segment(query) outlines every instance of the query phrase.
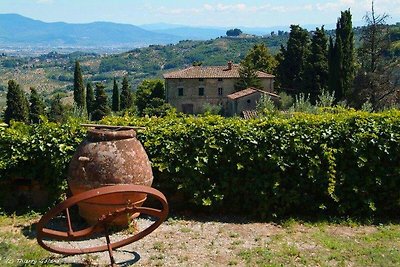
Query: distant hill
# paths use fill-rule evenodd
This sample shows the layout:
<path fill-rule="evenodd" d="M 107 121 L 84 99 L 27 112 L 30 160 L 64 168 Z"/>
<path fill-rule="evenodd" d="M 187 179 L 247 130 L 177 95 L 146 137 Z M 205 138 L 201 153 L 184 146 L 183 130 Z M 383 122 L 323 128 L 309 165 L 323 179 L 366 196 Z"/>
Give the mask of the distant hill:
<path fill-rule="evenodd" d="M 219 38 L 206 41 L 181 41 L 173 45 L 151 45 L 147 47 L 133 49 L 127 52 L 116 54 L 101 55 L 93 53 L 76 52 L 67 54 L 52 52 L 38 56 L 29 56 L 25 57 L 17 56 L 0 55 L 0 111 L 4 107 L 8 80 L 12 79 L 17 81 L 27 93 L 30 87 L 35 87 L 47 100 L 56 94 L 71 100 L 73 80 L 74 63 L 75 59 L 80 61 L 85 82 L 104 82 L 108 94 L 112 89 L 114 77 L 120 82 L 124 76 L 128 75 L 129 81 L 134 90 L 143 79 L 152 78 L 162 78 L 163 73 L 190 66 L 195 62 L 201 62 L 205 65 L 225 65 L 229 60 L 239 64 L 250 48 L 259 43 L 263 43 L 267 45 L 272 53 L 276 53 L 281 45 L 287 43 L 287 36 L 275 36 L 273 37 Z"/>
<path fill-rule="evenodd" d="M 48 23 L 32 19 L 16 14 L 0 14 L 0 44 L 4 45 L 17 46 L 25 45 L 36 46 L 124 46 L 135 47 L 146 46 L 152 44 L 163 44 L 174 43 L 180 40 L 180 37 L 165 33 L 160 33 L 149 31 L 133 25 L 104 22 L 96 22 L 85 24 L 72 24 L 60 22 L 54 23 Z"/>
<path fill-rule="evenodd" d="M 156 23 L 154 24 L 148 24 L 140 25 L 141 28 L 151 31 L 160 33 L 169 34 L 181 37 L 182 40 L 205 40 L 214 39 L 226 35 L 226 31 L 230 29 L 237 28 L 241 29 L 244 33 L 249 34 L 260 36 L 269 36 L 274 31 L 276 35 L 279 31 L 290 32 L 290 26 L 286 25 L 267 27 L 247 27 L 243 26 L 221 27 L 197 27 L 174 24 L 162 23 Z M 299 25 L 304 28 L 311 31 L 317 27 L 321 27 L 323 25 L 313 24 L 309 24 L 305 25 Z M 328 24 L 324 26 L 326 30 L 334 29 L 336 25 L 334 24 Z"/>
<path fill-rule="evenodd" d="M 156 23 L 154 24 L 150 24 L 140 25 L 140 27 L 147 30 L 156 32 L 161 33 L 170 34 L 181 37 L 183 41 L 184 40 L 205 40 L 214 39 L 226 35 L 226 31 L 230 29 L 236 28 L 240 28 L 244 33 L 258 35 L 260 36 L 265 35 L 269 35 L 273 31 L 277 32 L 279 30 L 288 31 L 290 26 L 262 27 L 240 27 L 236 26 L 228 27 L 197 26 L 199 27 L 174 24 L 162 23 Z"/>
<path fill-rule="evenodd" d="M 177 36 L 178 36 L 183 40 L 207 40 L 212 39 L 226 35 L 226 30 L 209 28 L 203 28 L 193 27 L 183 26 L 181 27 L 165 29 L 158 29 L 153 31 L 156 32 L 166 34 L 171 34 Z"/>

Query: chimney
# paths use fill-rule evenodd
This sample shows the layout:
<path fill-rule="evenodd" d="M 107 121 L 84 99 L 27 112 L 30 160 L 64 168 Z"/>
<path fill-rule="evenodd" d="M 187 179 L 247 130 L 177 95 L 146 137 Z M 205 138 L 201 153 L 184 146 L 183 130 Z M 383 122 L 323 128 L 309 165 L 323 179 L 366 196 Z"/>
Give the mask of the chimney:
<path fill-rule="evenodd" d="M 229 61 L 228 64 L 228 68 L 226 69 L 231 70 L 232 68 L 232 61 Z"/>

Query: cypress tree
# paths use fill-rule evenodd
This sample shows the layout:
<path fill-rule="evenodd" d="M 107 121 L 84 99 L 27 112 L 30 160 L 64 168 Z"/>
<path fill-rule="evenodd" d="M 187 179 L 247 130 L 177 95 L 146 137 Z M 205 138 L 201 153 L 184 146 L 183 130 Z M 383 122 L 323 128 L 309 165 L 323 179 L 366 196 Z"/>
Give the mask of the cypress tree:
<path fill-rule="evenodd" d="M 65 121 L 65 108 L 62 104 L 61 101 L 61 97 L 58 93 L 52 100 L 51 102 L 50 109 L 48 116 L 50 121 L 55 122 L 60 122 L 58 123 Z"/>
<path fill-rule="evenodd" d="M 92 113 L 92 120 L 100 120 L 105 116 L 109 115 L 111 112 L 110 108 L 108 104 L 108 98 L 106 94 L 104 88 L 106 87 L 101 83 L 96 83 L 96 89 L 95 96 L 96 94 L 94 110 Z"/>
<path fill-rule="evenodd" d="M 338 20 L 336 26 L 336 37 L 334 46 L 330 48 L 330 69 L 329 73 L 330 77 L 330 90 L 335 92 L 336 99 L 340 100 L 350 95 L 352 90 L 355 73 L 354 34 L 352 27 L 352 16 L 349 9 L 341 12 L 341 16 Z"/>
<path fill-rule="evenodd" d="M 325 33 L 324 27 L 322 25 L 321 29 L 317 28 L 312 37 L 310 49 L 311 52 L 308 57 L 306 66 L 305 75 L 305 86 L 306 92 L 310 93 L 310 100 L 314 103 L 318 96 L 323 90 L 327 88 L 328 82 L 328 39 Z"/>
<path fill-rule="evenodd" d="M 345 95 L 344 80 L 345 78 L 343 66 L 344 64 L 344 55 L 343 57 L 344 52 L 343 51 L 342 40 L 340 36 L 339 35 L 336 39 L 336 44 L 334 48 L 335 52 L 336 59 L 334 60 L 335 76 L 336 76 L 335 83 L 335 97 L 336 97 L 338 101 L 342 100 Z"/>
<path fill-rule="evenodd" d="M 298 92 L 304 91 L 305 84 L 304 83 L 304 74 L 306 66 L 307 59 L 309 52 L 309 35 L 307 31 L 298 25 L 290 25 L 291 29 L 288 40 L 287 45 L 287 49 L 281 46 L 280 55 L 278 56 L 279 64 L 277 70 L 277 78 L 280 85 L 284 88 L 294 89 Z"/>
<path fill-rule="evenodd" d="M 85 97 L 84 86 L 81 69 L 80 66 L 79 61 L 76 61 L 75 63 L 74 78 L 74 101 L 77 107 L 83 109 L 85 106 Z"/>
<path fill-rule="evenodd" d="M 352 16 L 349 9 L 342 13 L 339 23 L 340 27 L 337 27 L 337 35 L 341 36 L 343 59 L 342 63 L 343 73 L 343 96 L 346 97 L 351 93 L 354 79 L 356 71 L 355 64 L 354 38 L 354 34 L 352 24 Z"/>
<path fill-rule="evenodd" d="M 33 123 L 39 123 L 40 121 L 40 116 L 44 116 L 45 114 L 45 105 L 42 99 L 39 95 L 36 89 L 31 87 L 30 90 L 30 107 L 29 118 L 32 124 Z"/>
<path fill-rule="evenodd" d="M 115 77 L 114 79 L 113 91 L 112 96 L 112 110 L 115 111 L 119 111 L 120 109 L 120 98 L 118 86 Z"/>
<path fill-rule="evenodd" d="M 336 72 L 335 74 L 336 68 L 335 69 L 336 59 L 336 53 L 333 38 L 332 40 L 332 36 L 331 35 L 329 39 L 328 58 L 328 89 L 331 93 L 334 92 L 335 92 L 336 86 L 336 79 L 338 79 Z"/>
<path fill-rule="evenodd" d="M 87 83 L 86 90 L 86 101 L 87 113 L 90 114 L 94 111 L 93 110 L 95 100 L 93 88 L 91 83 Z"/>
<path fill-rule="evenodd" d="M 19 121 L 27 123 L 29 119 L 29 104 L 24 92 L 17 83 L 13 80 L 8 80 L 8 90 L 6 98 L 6 104 L 7 106 L 4 115 L 4 120 L 8 125 L 11 120 Z"/>
<path fill-rule="evenodd" d="M 123 79 L 121 92 L 120 99 L 120 110 L 124 110 L 129 108 L 132 107 L 133 102 L 132 99 L 132 94 L 130 89 L 129 86 L 127 77 L 124 77 Z"/>

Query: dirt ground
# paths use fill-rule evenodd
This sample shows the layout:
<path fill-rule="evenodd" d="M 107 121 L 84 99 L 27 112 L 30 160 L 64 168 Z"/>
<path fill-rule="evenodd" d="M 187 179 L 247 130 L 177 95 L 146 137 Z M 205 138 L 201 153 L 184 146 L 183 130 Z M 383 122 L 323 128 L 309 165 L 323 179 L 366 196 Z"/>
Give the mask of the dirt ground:
<path fill-rule="evenodd" d="M 237 219 L 224 218 L 217 220 L 210 218 L 198 220 L 196 219 L 176 219 L 170 218 L 152 233 L 144 238 L 136 242 L 115 251 L 114 256 L 116 261 L 119 266 L 213 266 L 244 265 L 245 263 L 239 255 L 244 250 L 267 245 L 271 241 L 271 236 L 282 232 L 282 227 L 272 223 L 257 223 L 241 222 Z M 95 253 L 95 254 L 64 257 L 60 258 L 60 263 L 81 264 L 100 266 L 106 265 L 110 263 L 108 253 Z M 110 238 L 117 240 L 124 236 L 120 233 Z M 93 244 L 96 242 L 104 242 L 104 239 L 87 241 Z M 142 223 L 138 225 L 141 229 L 146 223 Z M 125 238 L 128 233 L 124 233 Z"/>
<path fill-rule="evenodd" d="M 196 214 L 197 215 L 171 216 L 153 232 L 139 241 L 117 249 L 113 254 L 118 266 L 356 266 L 400 266 L 400 224 L 396 222 L 368 223 L 364 224 L 350 219 L 326 221 L 304 221 L 297 219 L 287 219 L 277 224 L 273 222 L 259 222 L 247 221 L 239 217 L 212 216 Z M 110 261 L 108 253 L 83 254 L 72 256 L 63 256 L 46 251 L 38 245 L 36 227 L 41 214 L 21 215 L 22 216 L 0 214 L 0 266 L 109 266 Z M 121 230 L 112 229 L 111 242 L 122 240 L 141 230 L 145 229 L 155 221 L 150 218 L 141 215 L 130 228 Z M 47 245 L 79 249 L 107 244 L 104 235 L 100 237 L 77 241 L 55 241 L 46 240 Z M 51 226 L 55 230 L 65 228 L 66 221 L 62 214 Z M 85 227 L 84 220 L 77 221 L 75 226 Z"/>

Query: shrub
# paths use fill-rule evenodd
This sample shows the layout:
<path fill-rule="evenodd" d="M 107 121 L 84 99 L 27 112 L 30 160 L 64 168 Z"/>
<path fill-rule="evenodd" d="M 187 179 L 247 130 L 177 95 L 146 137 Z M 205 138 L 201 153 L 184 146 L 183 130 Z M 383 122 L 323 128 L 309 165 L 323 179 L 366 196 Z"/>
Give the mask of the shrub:
<path fill-rule="evenodd" d="M 308 114 L 298 113 L 283 118 L 271 117 L 248 120 L 237 118 L 224 118 L 214 115 L 196 117 L 170 113 L 165 118 L 107 117 L 100 123 L 143 126 L 147 129 L 138 133 L 138 138 L 143 144 L 152 162 L 155 179 L 153 184 L 172 200 L 178 196 L 185 207 L 193 207 L 211 211 L 233 212 L 264 217 L 307 214 L 352 215 L 358 216 L 387 215 L 397 216 L 400 205 L 400 111 L 394 110 L 376 113 L 337 110 L 332 107 L 330 112 L 319 114 Z M 30 126 L 16 124 L 9 128 L 0 130 L 0 171 L 2 179 L 7 179 L 11 173 L 20 172 L 45 181 L 50 185 L 60 189 L 65 184 L 66 168 L 71 156 L 84 135 L 84 131 L 75 120 L 61 125 L 46 123 Z"/>
<path fill-rule="evenodd" d="M 256 109 L 259 114 L 264 115 L 268 115 L 275 114 L 276 112 L 276 107 L 274 102 L 271 98 L 270 96 L 262 95 L 259 101 L 257 103 Z"/>
<path fill-rule="evenodd" d="M 314 113 L 316 110 L 315 106 L 312 105 L 309 98 L 309 95 L 306 95 L 302 93 L 299 93 L 301 94 L 295 96 L 295 100 L 293 106 L 290 108 L 291 112 L 299 112 Z"/>
<path fill-rule="evenodd" d="M 147 130 L 137 136 L 143 142 L 153 164 L 156 178 L 156 185 L 169 194 L 183 193 L 186 199 L 198 207 L 203 206 L 214 209 L 232 212 L 250 213 L 260 216 L 282 215 L 303 213 L 316 214 L 355 215 L 368 216 L 374 214 L 395 214 L 399 207 L 400 192 L 398 190 L 400 183 L 400 111 L 391 111 L 377 114 L 349 111 L 335 114 L 327 113 L 319 115 L 297 113 L 290 118 L 266 118 L 251 120 L 243 120 L 235 118 L 226 119 L 216 116 L 169 118 L 160 119 L 110 118 L 104 122 L 116 124 L 128 124 L 146 126 Z"/>
<path fill-rule="evenodd" d="M 9 128 L 0 128 L 0 176 L 3 192 L 10 193 L 7 182 L 15 178 L 24 178 L 38 181 L 41 185 L 50 189 L 50 201 L 58 200 L 66 187 L 66 174 L 67 166 L 75 150 L 84 136 L 85 130 L 81 127 L 77 121 L 70 120 L 66 123 L 58 124 L 45 121 L 39 124 L 29 126 L 22 123 L 13 122 Z M 0 195 L 4 198 L 4 193 Z"/>

